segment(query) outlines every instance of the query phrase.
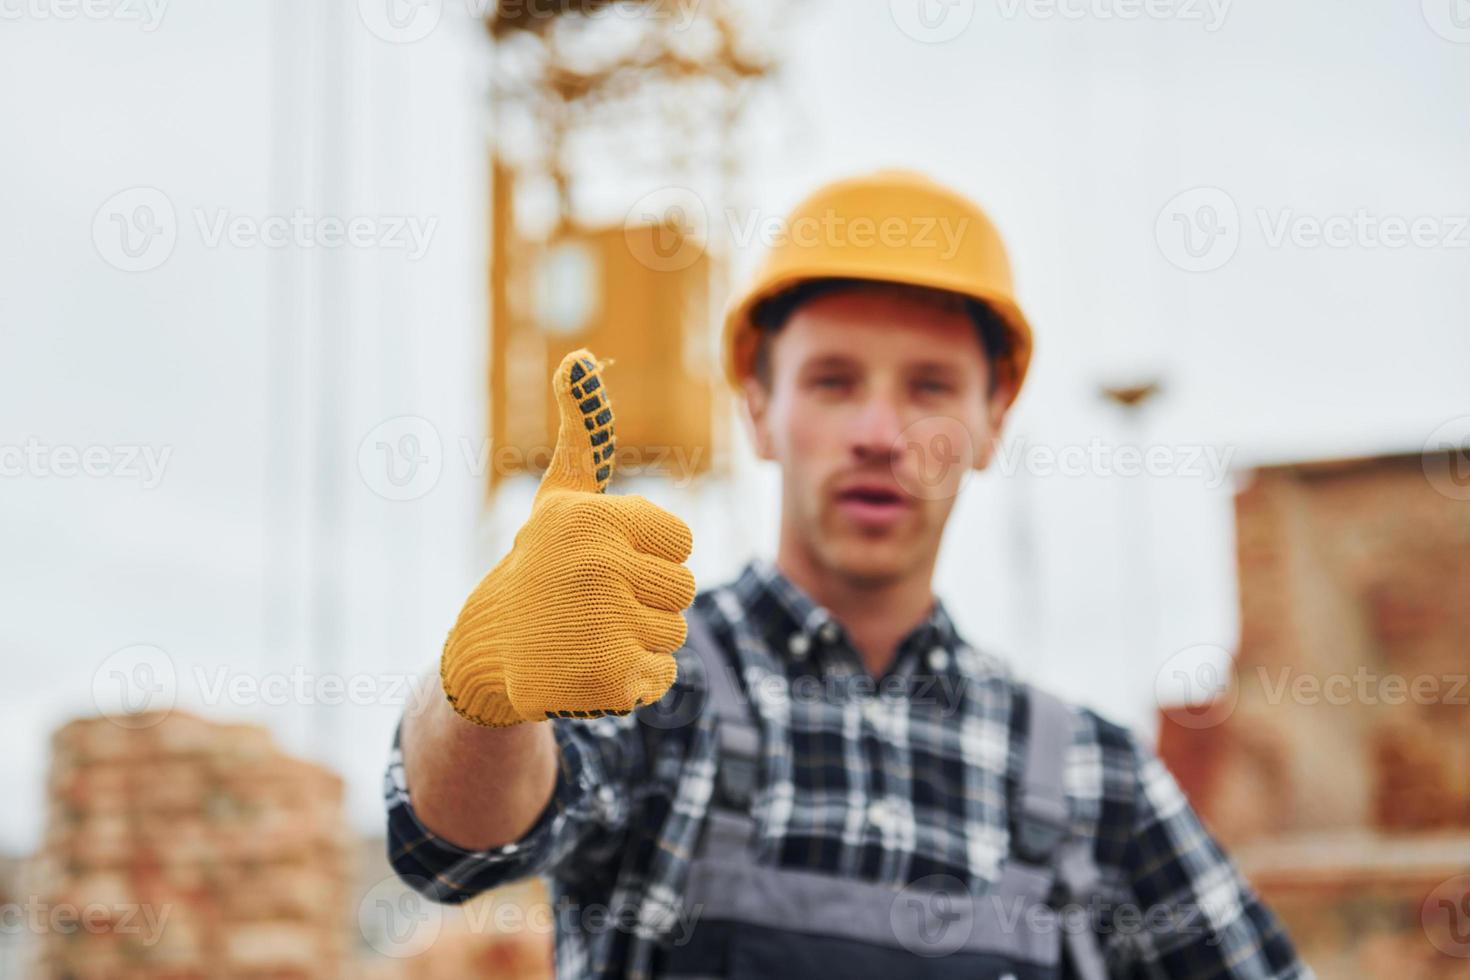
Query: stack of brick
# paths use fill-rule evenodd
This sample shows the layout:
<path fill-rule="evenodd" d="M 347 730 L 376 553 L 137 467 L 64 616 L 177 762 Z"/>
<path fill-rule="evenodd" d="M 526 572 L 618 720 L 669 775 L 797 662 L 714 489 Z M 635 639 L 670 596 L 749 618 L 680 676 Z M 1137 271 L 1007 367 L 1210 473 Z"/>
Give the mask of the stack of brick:
<path fill-rule="evenodd" d="M 54 734 L 47 833 L 35 875 L 49 919 L 42 950 L 42 975 L 71 980 L 129 980 L 136 977 L 282 980 L 340 976 L 349 953 L 348 868 L 340 778 L 317 766 L 283 755 L 262 727 L 212 723 L 178 711 L 163 716 L 134 716 L 123 726 L 103 717 L 73 721 Z"/>
<path fill-rule="evenodd" d="M 1470 722 L 1470 601 L 1470 503 L 1426 476 L 1445 460 L 1408 455 L 1260 468 L 1236 499 L 1242 640 L 1230 693 L 1214 705 L 1165 711 L 1159 749 L 1194 803 L 1282 915 L 1320 973 L 1336 977 L 1470 978 Z"/>

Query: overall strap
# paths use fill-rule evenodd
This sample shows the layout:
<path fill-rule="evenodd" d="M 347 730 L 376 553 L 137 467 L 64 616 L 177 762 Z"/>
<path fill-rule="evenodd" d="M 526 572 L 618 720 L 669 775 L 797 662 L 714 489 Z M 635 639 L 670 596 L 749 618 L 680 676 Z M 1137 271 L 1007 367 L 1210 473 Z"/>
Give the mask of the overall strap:
<path fill-rule="evenodd" d="M 742 689 L 739 678 L 702 615 L 691 606 L 686 613 L 688 628 L 686 645 L 699 658 L 706 680 L 704 710 L 712 717 L 718 745 L 714 785 L 707 815 L 706 831 L 697 851 L 700 857 L 739 858 L 749 851 L 754 841 L 755 821 L 750 812 L 760 773 L 761 735 L 752 704 Z"/>
<path fill-rule="evenodd" d="M 1088 841 L 1072 836 L 1064 780 L 1065 758 L 1072 739 L 1073 711 L 1057 697 L 1029 685 L 1024 688 L 1028 706 L 1026 751 L 1013 814 L 1013 852 L 1027 863 L 1050 867 L 1056 875 L 1056 893 L 1061 903 L 1081 903 L 1090 915 L 1089 901 L 1097 892 L 1099 877 Z M 1065 930 L 1065 945 L 1073 974 L 1082 980 L 1106 980 L 1107 974 L 1099 943 L 1089 921 L 1084 929 L 1071 922 Z"/>

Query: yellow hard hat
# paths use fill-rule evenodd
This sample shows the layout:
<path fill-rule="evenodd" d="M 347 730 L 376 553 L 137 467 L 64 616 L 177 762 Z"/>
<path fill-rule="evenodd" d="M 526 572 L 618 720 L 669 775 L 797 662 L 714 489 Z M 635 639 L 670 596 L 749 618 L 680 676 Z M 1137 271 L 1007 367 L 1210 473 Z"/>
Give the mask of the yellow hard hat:
<path fill-rule="evenodd" d="M 737 388 L 752 371 L 760 334 L 751 317 L 757 305 L 807 281 L 836 278 L 898 283 L 951 291 L 983 302 L 995 312 L 1009 335 L 1008 363 L 1001 365 L 1018 392 L 1029 365 L 1032 347 L 1031 330 L 1014 297 L 1010 264 L 1000 235 L 983 210 L 967 198 L 921 174 L 897 169 L 839 180 L 820 187 L 793 210 L 749 286 L 729 307 L 724 326 L 723 360 L 727 377 Z"/>

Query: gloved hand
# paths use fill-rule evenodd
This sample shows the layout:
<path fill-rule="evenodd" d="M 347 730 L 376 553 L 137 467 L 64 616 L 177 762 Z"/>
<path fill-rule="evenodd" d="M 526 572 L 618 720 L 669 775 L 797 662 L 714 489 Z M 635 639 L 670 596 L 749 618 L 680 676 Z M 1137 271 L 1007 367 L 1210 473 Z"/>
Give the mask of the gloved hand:
<path fill-rule="evenodd" d="M 686 624 L 679 612 L 693 601 L 696 583 L 685 565 L 692 546 L 691 532 L 683 521 L 642 497 L 605 495 L 614 460 L 613 415 L 599 364 L 585 348 L 566 355 L 551 380 L 560 415 L 559 439 L 528 518 L 507 554 L 470 594 L 446 643 L 441 660 L 441 678 L 446 695 L 458 714 L 478 724 L 497 727 L 554 717 L 586 717 L 623 713 L 661 698 L 676 677 L 674 653 L 685 641 Z"/>

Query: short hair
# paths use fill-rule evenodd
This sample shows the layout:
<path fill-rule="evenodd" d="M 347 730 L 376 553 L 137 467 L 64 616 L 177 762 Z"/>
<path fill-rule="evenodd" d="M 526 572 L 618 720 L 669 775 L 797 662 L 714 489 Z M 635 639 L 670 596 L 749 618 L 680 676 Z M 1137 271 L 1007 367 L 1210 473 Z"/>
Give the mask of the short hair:
<path fill-rule="evenodd" d="M 855 278 L 829 277 L 804 281 L 759 302 L 753 308 L 749 317 L 757 332 L 752 371 L 763 387 L 769 388 L 771 377 L 770 349 L 772 339 L 787 323 L 800 305 L 819 297 L 850 290 L 878 290 L 893 291 L 943 309 L 967 314 L 973 322 L 989 366 L 989 389 L 992 394 L 1004 376 L 1008 377 L 1012 343 L 1009 329 L 997 311 L 989 304 L 970 296 L 947 290 L 916 285 Z"/>

